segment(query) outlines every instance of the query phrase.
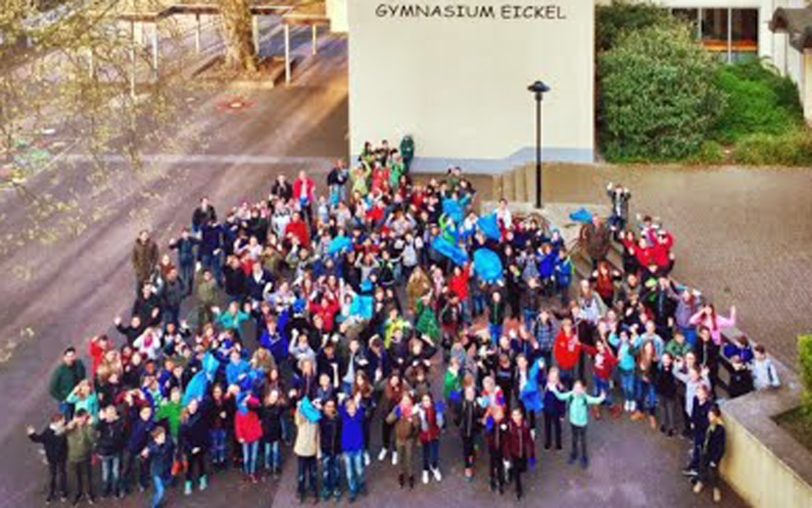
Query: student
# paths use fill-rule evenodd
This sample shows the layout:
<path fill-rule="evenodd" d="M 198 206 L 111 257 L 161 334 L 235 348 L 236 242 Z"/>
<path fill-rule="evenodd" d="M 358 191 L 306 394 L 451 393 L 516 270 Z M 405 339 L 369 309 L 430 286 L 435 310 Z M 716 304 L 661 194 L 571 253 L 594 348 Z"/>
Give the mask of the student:
<path fill-rule="evenodd" d="M 402 489 L 408 480 L 409 488 L 414 488 L 415 481 L 412 467 L 413 451 L 420 424 L 410 393 L 403 393 L 399 403 L 386 417 L 386 422 L 393 426 L 397 452 L 400 462 L 398 482 Z"/>
<path fill-rule="evenodd" d="M 482 413 L 481 407 L 476 400 L 476 388 L 472 385 L 467 385 L 464 390 L 463 399 L 456 414 L 456 424 L 459 429 L 462 442 L 462 448 L 464 463 L 464 476 L 467 482 L 473 481 L 473 477 L 475 452 L 475 443 L 480 432 L 480 422 Z"/>
<path fill-rule="evenodd" d="M 717 404 L 712 404 L 708 412 L 709 425 L 705 433 L 700 455 L 700 471 L 693 488 L 694 494 L 700 494 L 705 484 L 709 484 L 712 489 L 713 500 L 717 503 L 721 502 L 721 491 L 719 481 L 719 466 L 726 450 L 726 432 L 720 408 Z"/>
<path fill-rule="evenodd" d="M 511 473 L 515 482 L 517 499 L 521 499 L 523 495 L 523 488 L 521 478 L 528 468 L 535 469 L 536 460 L 535 455 L 535 443 L 530 431 L 530 429 L 525 420 L 521 408 L 516 407 L 512 411 L 511 416 L 504 445 L 505 450 L 504 455 L 505 459 L 509 461 Z"/>
<path fill-rule="evenodd" d="M 564 319 L 561 324 L 561 328 L 555 341 L 553 352 L 556 363 L 559 369 L 559 375 L 562 382 L 565 386 L 570 386 L 575 376 L 575 370 L 579 363 L 581 356 L 582 345 L 570 319 Z"/>
<path fill-rule="evenodd" d="M 65 418 L 63 414 L 58 413 L 52 416 L 49 425 L 42 432 L 37 433 L 33 426 L 28 426 L 26 430 L 29 439 L 33 442 L 42 444 L 44 449 L 49 471 L 49 493 L 46 499 L 46 505 L 55 500 L 58 486 L 62 503 L 66 502 L 68 497 L 67 478 L 67 463 L 68 447 Z"/>
<path fill-rule="evenodd" d="M 65 416 L 66 420 L 72 419 L 74 409 L 73 405 L 66 400 L 80 382 L 85 379 L 86 373 L 83 362 L 77 358 L 76 348 L 72 347 L 68 347 L 63 354 L 62 361 L 52 375 L 49 386 L 49 392 L 59 405 L 59 410 Z"/>
<path fill-rule="evenodd" d="M 422 480 L 423 484 L 428 484 L 429 480 L 430 471 L 435 481 L 439 482 L 443 479 L 439 467 L 439 441 L 441 430 L 443 426 L 443 413 L 439 410 L 430 393 L 425 393 L 422 397 L 421 402 L 416 409 L 419 421 L 419 437 L 422 447 L 423 465 Z"/>
<path fill-rule="evenodd" d="M 326 501 L 333 497 L 338 502 L 341 497 L 340 481 L 341 475 L 341 445 L 342 421 L 338 414 L 335 400 L 331 398 L 323 402 L 319 424 L 319 436 L 322 471 L 322 500 Z"/>
<path fill-rule="evenodd" d="M 490 489 L 494 492 L 498 490 L 500 495 L 504 493 L 505 475 L 506 471 L 504 466 L 505 458 L 505 442 L 507 441 L 508 429 L 508 422 L 505 420 L 503 407 L 496 404 L 492 404 L 488 408 L 484 418 L 486 430 L 486 438 L 489 454 L 489 467 Z"/>
<path fill-rule="evenodd" d="M 677 395 L 677 381 L 673 373 L 675 367 L 672 355 L 667 352 L 663 354 L 654 373 L 654 385 L 660 410 L 661 420 L 660 431 L 670 437 L 674 435 L 676 431 Z"/>
<path fill-rule="evenodd" d="M 263 433 L 262 441 L 263 445 L 264 465 L 267 471 L 272 474 L 275 481 L 279 479 L 281 472 L 281 447 L 284 413 L 286 409 L 285 405 L 282 400 L 279 390 L 275 389 L 271 389 L 266 397 L 264 405 L 261 412 L 261 417 Z"/>
<path fill-rule="evenodd" d="M 120 470 L 121 458 L 125 444 L 125 434 L 124 423 L 120 420 L 115 406 L 109 405 L 103 409 L 100 419 L 95 426 L 97 434 L 96 443 L 96 452 L 101 460 L 102 472 L 102 497 L 105 498 L 110 496 L 123 497 L 122 484 L 120 480 Z"/>
<path fill-rule="evenodd" d="M 754 387 L 753 377 L 749 366 L 743 362 L 739 355 L 735 354 L 730 360 L 730 365 L 725 364 L 725 367 L 728 369 L 730 378 L 728 385 L 728 392 L 731 398 L 739 397 L 753 391 Z"/>
<path fill-rule="evenodd" d="M 635 379 L 636 359 L 634 353 L 635 349 L 630 340 L 627 330 L 621 330 L 619 334 L 613 332 L 608 339 L 611 346 L 617 348 L 618 369 L 624 401 L 624 412 L 632 412 L 636 411 L 636 396 Z"/>
<path fill-rule="evenodd" d="M 175 453 L 175 446 L 172 440 L 167 438 L 165 429 L 159 426 L 154 429 L 151 434 L 151 440 L 146 448 L 142 451 L 142 457 L 149 460 L 154 492 L 152 500 L 152 508 L 157 508 L 161 506 L 164 498 L 166 482 L 170 480 L 173 461 Z"/>
<path fill-rule="evenodd" d="M 127 459 L 122 479 L 125 493 L 129 494 L 131 490 L 132 477 L 137 471 L 138 477 L 137 482 L 142 493 L 148 486 L 150 474 L 150 466 L 147 459 L 142 458 L 142 452 L 148 446 L 151 433 L 155 428 L 155 424 L 152 418 L 153 413 L 151 405 L 146 404 L 138 409 L 138 416 L 131 425 L 126 447 L 127 455 Z"/>
<path fill-rule="evenodd" d="M 85 485 L 87 488 L 88 500 L 89 504 L 95 503 L 94 486 L 92 475 L 92 465 L 91 461 L 95 440 L 92 418 L 86 409 L 78 409 L 73 420 L 66 427 L 68 450 L 68 462 L 76 477 L 76 494 L 72 505 L 77 506 L 85 497 Z"/>
<path fill-rule="evenodd" d="M 208 487 L 206 468 L 206 458 L 209 445 L 209 422 L 204 413 L 200 408 L 200 402 L 196 399 L 192 399 L 184 410 L 180 432 L 180 441 L 187 463 L 186 479 L 184 489 L 184 495 L 190 495 L 196 482 L 200 491 L 204 490 Z"/>
<path fill-rule="evenodd" d="M 295 423 L 298 428 L 293 451 L 297 457 L 298 467 L 298 473 L 297 490 L 299 501 L 304 503 L 308 486 L 316 503 L 319 498 L 317 479 L 317 459 L 321 452 L 319 423 L 321 416 L 318 410 L 311 402 L 309 398 L 304 398 L 298 402 L 295 417 Z"/>
<path fill-rule="evenodd" d="M 588 422 L 589 414 L 588 406 L 601 404 L 605 398 L 605 393 L 601 393 L 598 397 L 593 397 L 587 394 L 583 383 L 580 379 L 574 383 L 572 391 L 562 393 L 556 388 L 551 390 L 555 396 L 560 400 L 568 403 L 569 418 L 572 437 L 572 448 L 569 459 L 569 464 L 573 464 L 578 458 L 578 446 L 580 442 L 580 459 L 582 468 L 586 469 L 589 463 L 587 451 L 586 432 Z"/>
<path fill-rule="evenodd" d="M 710 390 L 706 386 L 702 385 L 697 388 L 691 410 L 690 417 L 691 427 L 693 435 L 693 446 L 690 463 L 683 471 L 683 474 L 690 477 L 697 477 L 701 464 L 702 450 L 707 430 L 710 424 L 709 411 L 713 404 L 710 398 Z"/>
<path fill-rule="evenodd" d="M 565 415 L 566 411 L 566 407 L 565 403 L 559 400 L 555 394 L 556 391 L 562 391 L 565 389 L 559 378 L 559 371 L 557 367 L 551 367 L 548 373 L 546 383 L 544 387 L 543 394 L 544 434 L 544 449 L 548 450 L 552 447 L 553 436 L 555 440 L 555 450 L 562 450 L 562 441 L 561 422 Z"/>
<path fill-rule="evenodd" d="M 234 421 L 235 431 L 235 438 L 242 448 L 243 471 L 247 480 L 252 483 L 258 483 L 257 470 L 257 463 L 259 443 L 262 438 L 262 425 L 259 416 L 260 403 L 256 396 L 251 393 L 237 395 L 239 401 Z M 234 386 L 233 391 L 239 391 L 238 387 Z"/>
<path fill-rule="evenodd" d="M 365 408 L 361 403 L 361 397 L 360 393 L 346 400 L 340 410 L 341 426 L 341 448 L 343 452 L 349 493 L 349 502 L 354 502 L 359 493 L 366 493 L 365 466 L 364 454 L 365 450 L 364 436 L 365 420 Z"/>
<path fill-rule="evenodd" d="M 754 357 L 752 373 L 753 373 L 753 385 L 755 390 L 774 389 L 780 387 L 781 383 L 776 369 L 772 361 L 767 355 L 766 349 L 763 345 L 759 344 L 754 347 Z"/>

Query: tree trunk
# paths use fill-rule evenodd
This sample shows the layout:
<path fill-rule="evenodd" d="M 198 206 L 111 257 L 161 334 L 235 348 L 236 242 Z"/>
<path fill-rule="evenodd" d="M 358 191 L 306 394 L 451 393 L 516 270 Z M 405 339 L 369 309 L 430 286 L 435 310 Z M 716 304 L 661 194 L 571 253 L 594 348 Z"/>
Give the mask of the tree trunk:
<path fill-rule="evenodd" d="M 222 16 L 224 42 L 226 47 L 225 64 L 226 68 L 238 71 L 257 72 L 257 59 L 253 42 L 252 25 L 252 17 L 250 11 L 250 0 L 218 0 Z"/>

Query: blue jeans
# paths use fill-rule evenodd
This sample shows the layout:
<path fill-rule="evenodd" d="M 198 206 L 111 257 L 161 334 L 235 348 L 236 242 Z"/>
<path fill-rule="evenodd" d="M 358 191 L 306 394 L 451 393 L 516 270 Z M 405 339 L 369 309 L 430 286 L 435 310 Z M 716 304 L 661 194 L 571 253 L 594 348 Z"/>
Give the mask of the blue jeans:
<path fill-rule="evenodd" d="M 243 456 L 243 469 L 246 474 L 251 475 L 256 474 L 256 468 L 259 445 L 258 441 L 242 444 Z"/>
<path fill-rule="evenodd" d="M 435 469 L 439 467 L 439 440 L 433 440 L 422 445 L 423 470 L 427 472 L 430 468 Z"/>
<path fill-rule="evenodd" d="M 158 508 L 163 500 L 165 492 L 165 487 L 163 478 L 159 475 L 153 475 L 153 479 L 154 493 L 152 501 L 152 508 Z"/>
<path fill-rule="evenodd" d="M 475 292 L 473 296 L 473 310 L 474 316 L 479 316 L 485 312 L 486 304 L 486 299 L 484 294 L 480 292 Z"/>
<path fill-rule="evenodd" d="M 264 442 L 264 464 L 266 469 L 277 471 L 281 469 L 280 441 L 275 441 L 273 442 Z"/>
<path fill-rule="evenodd" d="M 595 396 L 600 396 L 601 393 L 605 393 L 606 397 L 602 404 L 604 405 L 611 406 L 613 402 L 612 393 L 609 381 L 601 379 L 597 376 L 593 376 L 594 385 L 595 391 Z"/>
<path fill-rule="evenodd" d="M 194 286 L 195 264 L 194 259 L 180 261 L 180 275 L 186 289 L 186 294 L 189 295 L 191 294 Z"/>
<path fill-rule="evenodd" d="M 489 332 L 491 336 L 492 344 L 498 347 L 499 340 L 501 336 L 502 329 L 502 325 L 492 324 L 494 323 L 489 323 Z"/>
<path fill-rule="evenodd" d="M 223 282 L 222 265 L 219 255 L 209 254 L 204 253 L 201 257 L 201 263 L 204 269 L 210 270 L 218 284 L 218 285 L 222 285 Z"/>
<path fill-rule="evenodd" d="M 632 401 L 636 399 L 635 394 L 635 376 L 634 371 L 627 371 L 619 370 L 620 376 L 621 385 L 623 396 L 626 401 Z"/>
<path fill-rule="evenodd" d="M 333 494 L 337 496 L 340 495 L 340 480 L 341 476 L 340 457 L 339 455 L 332 455 L 324 454 L 322 457 L 322 472 L 323 484 L 322 484 L 324 496 L 326 498 Z"/>
<path fill-rule="evenodd" d="M 102 491 L 105 495 L 112 494 L 117 494 L 120 488 L 120 455 L 113 455 L 111 456 L 101 456 L 102 486 Z"/>
<path fill-rule="evenodd" d="M 214 430 L 210 430 L 211 452 L 212 456 L 212 462 L 215 464 L 225 464 L 226 460 L 226 439 L 227 433 L 225 429 L 216 429 Z"/>
<path fill-rule="evenodd" d="M 642 379 L 638 379 L 638 410 L 644 411 L 648 413 L 652 416 L 656 416 L 657 398 L 656 391 L 653 384 Z"/>
<path fill-rule="evenodd" d="M 346 474 L 348 487 L 351 497 L 355 496 L 361 491 L 365 489 L 365 474 L 364 453 L 362 449 L 358 451 L 344 453 Z"/>
<path fill-rule="evenodd" d="M 538 311 L 530 309 L 523 309 L 524 325 L 527 331 L 532 333 L 533 329 L 533 325 L 538 317 Z"/>

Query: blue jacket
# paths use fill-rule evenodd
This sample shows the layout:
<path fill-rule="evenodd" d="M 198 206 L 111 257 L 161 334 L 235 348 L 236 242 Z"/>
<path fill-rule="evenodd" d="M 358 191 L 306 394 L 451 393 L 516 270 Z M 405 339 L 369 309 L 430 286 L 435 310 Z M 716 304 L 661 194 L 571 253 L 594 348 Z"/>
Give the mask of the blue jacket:
<path fill-rule="evenodd" d="M 222 230 L 220 225 L 204 225 L 201 231 L 201 240 L 199 248 L 201 253 L 207 255 L 211 255 L 216 250 L 222 247 Z"/>
<path fill-rule="evenodd" d="M 554 417 L 561 417 L 565 415 L 566 409 L 566 403 L 559 400 L 555 395 L 553 391 L 549 389 L 546 385 L 543 388 L 543 412 Z"/>
<path fill-rule="evenodd" d="M 133 454 L 141 453 L 146 446 L 147 446 L 150 434 L 155 427 L 155 423 L 152 419 L 145 421 L 136 416 L 132 427 L 127 445 L 128 451 Z"/>
<path fill-rule="evenodd" d="M 572 281 L 572 276 L 573 270 L 571 261 L 569 257 L 563 258 L 565 259 L 557 258 L 555 262 L 555 277 L 557 285 L 561 288 L 565 287 L 569 287 Z"/>
<path fill-rule="evenodd" d="M 269 350 L 277 364 L 280 364 L 287 360 L 288 356 L 288 350 L 289 342 L 278 330 L 272 337 L 269 333 L 267 329 L 261 334 L 260 343 L 262 347 Z"/>
<path fill-rule="evenodd" d="M 149 445 L 149 450 L 150 468 L 151 476 L 157 476 L 165 479 L 170 476 L 174 457 L 175 446 L 171 439 L 168 435 L 165 442 L 160 446 L 152 440 Z"/>
<path fill-rule="evenodd" d="M 358 452 L 364 450 L 364 432 L 363 428 L 365 411 L 363 407 L 359 407 L 354 417 L 350 416 L 343 405 L 340 409 L 340 414 L 342 421 L 342 427 L 341 444 L 343 452 Z"/>
<path fill-rule="evenodd" d="M 558 253 L 555 249 L 548 254 L 543 256 L 539 255 L 539 274 L 542 279 L 548 279 L 554 276 L 555 272 L 555 268 L 557 263 L 558 257 Z"/>

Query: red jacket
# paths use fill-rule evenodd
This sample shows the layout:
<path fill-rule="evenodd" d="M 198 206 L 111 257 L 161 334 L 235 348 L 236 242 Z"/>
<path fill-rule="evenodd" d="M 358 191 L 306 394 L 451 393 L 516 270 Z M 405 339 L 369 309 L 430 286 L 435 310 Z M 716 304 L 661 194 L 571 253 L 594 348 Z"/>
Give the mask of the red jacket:
<path fill-rule="evenodd" d="M 301 246 L 306 248 L 309 247 L 310 241 L 310 237 L 307 225 L 305 222 L 300 220 L 301 221 L 291 221 L 286 227 L 285 232 L 285 236 L 292 235 L 297 238 Z"/>
<path fill-rule="evenodd" d="M 449 282 L 449 287 L 452 292 L 457 295 L 461 302 L 467 301 L 469 296 L 470 266 L 466 266 L 459 276 L 452 275 Z"/>
<path fill-rule="evenodd" d="M 98 368 L 103 359 L 106 349 L 100 346 L 97 341 L 91 341 L 89 345 L 89 355 L 91 358 L 92 376 L 95 377 Z"/>
<path fill-rule="evenodd" d="M 659 268 L 665 268 L 669 266 L 670 262 L 670 254 L 674 242 L 673 237 L 670 233 L 666 233 L 664 242 L 657 241 L 651 249 L 652 258 Z"/>
<path fill-rule="evenodd" d="M 324 324 L 324 330 L 329 333 L 333 332 L 335 320 L 335 316 L 340 309 L 338 302 L 333 299 L 329 299 L 326 305 L 322 305 L 321 302 L 311 302 L 309 308 L 311 314 L 321 316 Z"/>
<path fill-rule="evenodd" d="M 425 444 L 439 439 L 441 430 L 437 420 L 437 414 L 435 406 L 433 405 L 427 409 L 423 408 L 421 403 L 420 410 L 420 427 L 419 438 L 421 443 Z"/>
<path fill-rule="evenodd" d="M 582 345 L 577 339 L 576 335 L 567 336 L 562 329 L 556 338 L 553 351 L 554 357 L 561 370 L 571 370 L 575 368 L 580 357 Z"/>
<path fill-rule="evenodd" d="M 313 180 L 309 178 L 305 178 L 304 180 L 297 178 L 293 185 L 293 196 L 295 199 L 301 201 L 304 197 L 307 201 L 307 203 L 312 203 L 316 200 L 314 198 L 315 184 Z"/>
<path fill-rule="evenodd" d="M 237 439 L 247 443 L 252 443 L 260 440 L 263 434 L 261 422 L 257 413 L 252 407 L 255 407 L 259 404 L 253 396 L 249 401 L 249 409 L 247 412 L 237 411 L 235 418 L 235 434 Z"/>
<path fill-rule="evenodd" d="M 617 359 L 612 353 L 610 348 L 605 347 L 603 353 L 598 353 L 597 348 L 583 344 L 584 351 L 594 358 L 593 371 L 596 377 L 602 380 L 607 381 L 611 379 L 614 370 L 618 363 Z"/>
<path fill-rule="evenodd" d="M 533 439 L 531 435 L 529 426 L 523 421 L 521 426 L 516 425 L 516 423 L 511 420 L 508 426 L 508 430 L 504 444 L 503 453 L 506 458 L 511 459 L 518 459 L 522 458 L 529 459 L 535 458 L 535 447 Z"/>

